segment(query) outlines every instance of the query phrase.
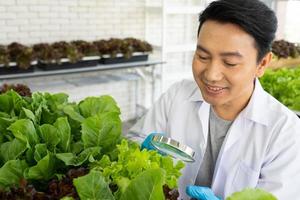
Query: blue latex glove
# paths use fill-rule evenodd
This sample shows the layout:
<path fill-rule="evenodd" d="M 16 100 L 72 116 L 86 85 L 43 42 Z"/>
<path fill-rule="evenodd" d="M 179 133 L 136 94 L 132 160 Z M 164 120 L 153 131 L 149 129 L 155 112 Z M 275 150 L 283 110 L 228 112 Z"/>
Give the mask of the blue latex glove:
<path fill-rule="evenodd" d="M 191 185 L 186 187 L 186 191 L 187 195 L 188 195 L 192 198 L 194 198 L 198 200 L 221 200 L 221 198 L 215 196 L 213 192 L 210 188 L 206 187 L 197 186 L 193 185 Z"/>
<path fill-rule="evenodd" d="M 147 136 L 145 140 L 143 142 L 141 146 L 141 149 L 154 150 L 158 151 L 157 150 L 154 146 L 153 146 L 151 142 L 152 138 L 156 135 L 166 135 L 163 133 L 151 133 L 151 134 Z M 159 153 L 163 155 L 165 154 L 161 152 L 160 152 Z"/>

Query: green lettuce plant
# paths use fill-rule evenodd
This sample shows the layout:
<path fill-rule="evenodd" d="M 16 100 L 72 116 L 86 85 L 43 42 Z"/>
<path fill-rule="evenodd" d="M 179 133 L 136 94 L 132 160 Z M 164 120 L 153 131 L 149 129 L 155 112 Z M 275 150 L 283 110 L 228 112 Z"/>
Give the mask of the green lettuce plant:
<path fill-rule="evenodd" d="M 276 71 L 272 70 L 266 70 L 264 76 L 260 78 L 260 82 L 261 82 L 263 88 L 269 93 L 282 103 L 288 107 L 293 110 L 300 110 L 300 68 L 282 68 Z"/>
<path fill-rule="evenodd" d="M 7 47 L 3 45 L 0 45 L 0 65 L 2 65 L 6 67 L 10 66 L 9 65 L 10 58 L 9 57 L 9 53 Z"/>
<path fill-rule="evenodd" d="M 121 135 L 121 128 L 120 111 L 115 102 L 110 96 L 104 96 L 85 99 L 78 104 L 68 103 L 66 94 L 56 94 L 52 95 L 48 94 L 34 93 L 31 98 L 27 97 L 21 97 L 14 90 L 0 95 L 0 156 L 1 165 L 0 172 L 0 185 L 5 186 L 17 185 L 20 179 L 24 178 L 28 180 L 48 180 L 60 173 L 62 173 L 72 166 L 86 165 L 91 162 L 93 162 L 115 147 Z M 13 173 L 15 168 L 22 170 L 20 173 Z M 15 174 L 9 179 L 10 174 Z M 21 165 L 25 167 L 18 167 Z"/>
<path fill-rule="evenodd" d="M 165 195 L 163 191 L 163 187 L 173 188 L 177 188 L 177 180 L 181 174 L 180 171 L 184 165 L 181 161 L 174 165 L 172 159 L 173 158 L 162 156 L 154 151 L 140 150 L 139 146 L 135 143 L 128 143 L 127 140 L 122 140 L 121 144 L 117 146 L 117 157 L 116 161 L 111 161 L 110 157 L 106 155 L 103 156 L 101 160 L 91 163 L 91 171 L 88 175 L 74 179 L 74 184 L 81 199 L 116 200 L 165 200 Z"/>
<path fill-rule="evenodd" d="M 174 164 L 172 158 L 160 155 L 155 151 L 140 150 L 140 146 L 121 137 L 121 129 L 120 110 L 113 98 L 106 95 L 98 97 L 88 97 L 77 104 L 69 102 L 66 94 L 33 93 L 31 97 L 23 97 L 12 90 L 0 95 L 0 196 L 5 190 L 20 191 L 20 195 L 31 190 L 25 186 L 18 188 L 24 180 L 46 195 L 49 181 L 53 187 L 61 180 L 71 180 L 65 174 L 71 170 L 81 168 L 87 169 L 88 174 L 72 179 L 74 186 L 70 183 L 62 182 L 65 189 L 75 187 L 78 195 L 81 199 L 114 200 L 157 200 L 166 198 L 163 188 L 176 189 L 180 171 L 184 166 L 182 162 Z M 63 199 L 71 199 L 70 196 Z"/>
<path fill-rule="evenodd" d="M 23 45 L 19 43 L 14 42 L 10 44 L 7 47 L 9 54 L 10 62 L 16 62 L 18 67 L 22 69 L 28 69 L 31 65 L 32 60 L 33 62 L 34 56 L 33 49 L 30 47 Z"/>
<path fill-rule="evenodd" d="M 277 200 L 277 198 L 270 193 L 265 191 L 261 189 L 253 189 L 247 188 L 249 189 L 245 189 L 239 192 L 237 192 L 233 194 L 229 197 L 226 198 L 226 200 Z"/>

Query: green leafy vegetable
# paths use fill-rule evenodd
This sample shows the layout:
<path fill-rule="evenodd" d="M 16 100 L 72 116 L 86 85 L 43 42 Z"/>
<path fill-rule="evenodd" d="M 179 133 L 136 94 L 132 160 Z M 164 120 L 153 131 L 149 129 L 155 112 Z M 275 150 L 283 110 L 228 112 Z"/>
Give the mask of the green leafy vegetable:
<path fill-rule="evenodd" d="M 34 126 L 32 122 L 28 119 L 21 119 L 11 124 L 11 126 L 7 129 L 11 131 L 12 131 L 13 135 L 18 139 L 23 142 L 27 143 L 28 147 L 34 146 L 35 144 L 39 143 L 39 138 L 37 134 Z"/>
<path fill-rule="evenodd" d="M 23 174 L 24 170 L 28 167 L 25 161 L 19 160 L 11 160 L 7 162 L 0 168 L 0 187 L 3 188 L 13 185 L 18 185 L 20 180 L 21 179 L 23 178 Z"/>
<path fill-rule="evenodd" d="M 288 107 L 293 110 L 300 110 L 300 68 L 295 68 L 289 69 L 285 68 L 281 68 L 281 69 L 275 71 L 269 70 L 266 71 L 263 77 L 260 78 L 260 81 L 264 89 L 282 103 Z"/>
<path fill-rule="evenodd" d="M 60 153 L 56 154 L 56 157 L 61 160 L 67 165 L 78 166 L 82 165 L 84 162 L 88 160 L 92 162 L 94 161 L 94 157 L 95 157 L 100 154 L 100 147 L 91 147 L 84 150 L 78 155 L 77 156 L 72 153 Z"/>
<path fill-rule="evenodd" d="M 165 178 L 164 170 L 160 169 L 149 169 L 140 174 L 134 179 L 133 179 L 124 192 L 121 197 L 120 200 L 129 200 L 127 199 L 134 200 L 165 200 L 164 195 L 162 190 L 164 182 L 164 176 Z"/>
<path fill-rule="evenodd" d="M 59 142 L 58 146 L 61 150 L 61 151 L 65 152 L 69 152 L 70 151 L 71 137 L 71 127 L 69 125 L 68 121 L 66 117 L 62 118 L 58 118 L 54 125 L 57 129 L 58 137 L 60 138 L 60 142 Z"/>
<path fill-rule="evenodd" d="M 91 171 L 88 175 L 75 179 L 73 182 L 75 186 L 80 198 L 82 199 L 99 200 L 114 200 L 114 198 L 109 188 L 107 183 L 106 183 L 104 178 L 101 174 L 100 172 L 95 171 Z"/>
<path fill-rule="evenodd" d="M 75 111 L 73 106 L 71 105 L 67 105 L 69 106 L 65 106 L 63 110 L 70 118 L 76 121 L 81 123 L 82 122 L 83 122 L 85 118 L 84 117 L 80 115 L 81 114 Z"/>
<path fill-rule="evenodd" d="M 91 117 L 87 118 L 82 124 L 82 140 L 84 144 L 85 148 L 97 146 L 100 146 L 104 148 L 104 149 L 108 149 L 117 142 L 121 134 L 121 122 L 118 114 L 111 112 L 113 113 L 104 114 Z"/>
<path fill-rule="evenodd" d="M 53 176 L 55 172 L 55 159 L 53 154 L 52 153 L 48 153 L 45 157 L 38 161 L 37 165 L 26 169 L 24 173 L 24 175 L 26 179 L 43 180 L 48 180 L 53 177 Z"/>
<path fill-rule="evenodd" d="M 126 183 L 126 188 L 124 188 L 124 192 L 120 193 L 120 197 L 114 197 L 106 181 L 101 172 L 93 170 L 87 175 L 78 178 L 73 181 L 77 191 L 81 199 L 106 200 L 113 200 L 117 199 L 124 200 L 162 200 L 166 198 L 164 198 L 163 187 L 165 175 L 165 171 L 162 169 L 150 169 L 141 173 L 135 178 L 131 181 Z"/>
<path fill-rule="evenodd" d="M 12 141 L 6 142 L 1 144 L 0 149 L 0 154 L 2 157 L 2 161 L 5 162 L 6 162 L 10 160 L 14 160 L 21 156 L 25 151 L 27 149 L 26 144 L 27 143 L 21 142 L 21 141 L 17 139 L 13 139 Z"/>
<path fill-rule="evenodd" d="M 164 198 L 163 186 L 172 189 L 177 188 L 177 181 L 180 175 L 180 171 L 184 166 L 182 162 L 173 163 L 172 158 L 160 155 L 155 151 L 140 150 L 140 146 L 121 137 L 121 128 L 120 110 L 113 98 L 109 96 L 91 97 L 82 100 L 79 104 L 68 102 L 66 94 L 33 93 L 31 97 L 22 97 L 12 90 L 0 95 L 0 101 L 5 107 L 0 107 L 0 189 L 15 191 L 11 187 L 20 185 L 20 180 L 25 178 L 28 183 L 33 185 L 37 188 L 46 188 L 51 183 L 51 191 L 58 191 L 57 186 L 62 184 L 71 191 L 73 186 L 68 185 L 73 181 L 80 199 L 109 200 L 159 200 Z M 81 177 L 74 174 L 74 169 L 82 167 L 86 169 L 79 173 Z M 65 199 L 70 199 L 67 192 L 60 195 Z M 58 178 L 60 182 L 52 179 Z"/>
<path fill-rule="evenodd" d="M 0 156 L 1 162 L 0 169 L 8 174 L 15 173 L 9 163 L 18 159 L 27 167 L 23 170 L 25 178 L 31 181 L 38 181 L 49 180 L 57 174 L 65 172 L 72 166 L 87 165 L 102 157 L 104 153 L 109 153 L 114 150 L 119 140 L 120 142 L 121 128 L 120 111 L 115 101 L 110 96 L 96 97 L 90 97 L 83 100 L 79 104 L 68 102 L 68 95 L 61 93 L 57 94 L 41 93 L 33 93 L 31 97 L 22 97 L 12 90 L 0 95 L 0 101 L 1 105 L 0 112 Z M 13 186 L 8 183 L 17 184 L 16 181 L 6 183 L 2 185 L 6 187 Z M 81 115 L 80 110 L 85 114 Z M 0 179 L 2 178 L 0 173 Z M 13 170 L 10 172 L 6 171 Z"/>
<path fill-rule="evenodd" d="M 140 147 L 134 143 L 128 144 L 127 140 L 122 140 L 121 144 L 117 145 L 118 153 L 118 157 L 116 161 L 111 161 L 109 156 L 104 155 L 100 161 L 97 161 L 91 164 L 91 167 L 95 170 L 102 172 L 102 174 L 107 182 L 113 185 L 116 185 L 118 189 L 114 194 L 117 200 L 122 197 L 123 193 L 125 193 L 128 186 L 132 184 L 136 186 L 134 190 L 139 190 L 139 184 L 132 183 L 136 178 L 146 171 L 158 170 L 163 170 L 163 179 L 162 185 L 167 185 L 172 189 L 177 187 L 177 181 L 180 175 L 181 175 L 180 171 L 185 165 L 180 161 L 174 165 L 173 161 L 170 157 L 162 156 L 155 151 L 140 150 Z M 145 175 L 151 180 L 151 175 Z M 146 185 L 145 188 L 153 186 L 150 185 Z M 135 187 L 131 186 L 131 191 Z M 130 194 L 135 192 L 133 191 Z"/>
<path fill-rule="evenodd" d="M 226 200 L 276 200 L 278 199 L 271 194 L 261 189 L 244 189 L 243 191 L 237 192 L 233 194 L 229 197 L 226 198 Z"/>
<path fill-rule="evenodd" d="M 53 153 L 56 146 L 60 141 L 61 140 L 59 136 L 60 136 L 59 133 L 58 129 L 54 126 L 49 124 L 42 124 L 44 125 L 40 126 L 40 135 L 43 142 L 47 145 L 47 149 L 49 149 Z"/>
<path fill-rule="evenodd" d="M 74 200 L 74 198 L 73 197 L 69 197 L 67 196 L 60 199 L 61 200 Z"/>
<path fill-rule="evenodd" d="M 79 107 L 80 111 L 84 117 L 88 117 L 103 113 L 110 112 L 114 112 L 118 114 L 120 114 L 120 110 L 117 105 L 113 98 L 109 96 L 103 96 L 99 98 L 95 97 L 90 97 L 85 99 L 84 101 L 80 102 Z"/>
<path fill-rule="evenodd" d="M 23 109 L 24 113 L 27 118 L 31 120 L 32 120 L 32 121 L 35 125 L 37 123 L 36 118 L 34 114 L 31 110 L 24 108 Z"/>
<path fill-rule="evenodd" d="M 36 146 L 35 144 L 34 158 L 37 163 L 39 161 L 46 156 L 48 152 L 47 145 L 45 144 L 37 144 Z"/>
<path fill-rule="evenodd" d="M 13 107 L 13 103 L 12 98 L 9 94 L 0 94 L 0 106 L 1 104 L 0 111 L 2 111 L 7 113 L 11 113 L 9 112 L 11 111 Z"/>

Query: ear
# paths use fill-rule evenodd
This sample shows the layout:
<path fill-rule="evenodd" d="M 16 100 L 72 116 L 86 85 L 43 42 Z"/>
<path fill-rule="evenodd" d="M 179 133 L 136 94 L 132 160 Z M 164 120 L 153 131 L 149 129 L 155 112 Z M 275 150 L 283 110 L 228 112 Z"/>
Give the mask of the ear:
<path fill-rule="evenodd" d="M 260 77 L 263 76 L 264 73 L 267 66 L 268 66 L 272 59 L 272 52 L 268 52 L 262 59 L 258 65 L 257 68 L 256 73 L 256 77 Z"/>

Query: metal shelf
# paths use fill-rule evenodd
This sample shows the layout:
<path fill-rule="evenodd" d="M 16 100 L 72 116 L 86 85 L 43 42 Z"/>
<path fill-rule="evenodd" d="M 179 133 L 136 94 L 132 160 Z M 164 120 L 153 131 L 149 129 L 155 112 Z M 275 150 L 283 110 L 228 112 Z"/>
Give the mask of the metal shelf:
<path fill-rule="evenodd" d="M 49 71 L 44 71 L 40 69 L 36 68 L 34 72 L 16 74 L 0 75 L 0 83 L 8 80 L 21 79 L 28 79 L 31 84 L 31 78 L 38 77 L 53 76 L 57 75 L 59 78 L 59 80 L 50 81 L 50 83 L 41 79 L 42 83 L 34 86 L 35 90 L 38 91 L 43 87 L 47 86 L 47 88 L 52 89 L 57 86 L 65 88 L 63 90 L 71 89 L 71 91 L 75 91 L 75 93 L 70 93 L 80 98 L 83 97 L 78 94 L 78 90 L 73 88 L 81 86 L 88 87 L 99 84 L 118 81 L 134 81 L 135 98 L 136 106 L 135 111 L 137 117 L 139 114 L 141 104 L 137 95 L 140 82 L 136 81 L 141 79 L 148 81 L 151 85 L 151 98 L 150 103 L 153 104 L 154 102 L 156 91 L 156 77 L 157 75 L 155 71 L 156 66 L 164 64 L 166 62 L 156 59 L 149 59 L 148 61 L 138 62 L 133 62 L 114 64 L 100 64 L 95 66 L 70 69 L 57 70 Z M 97 77 L 88 77 L 93 73 L 89 73 L 90 75 L 76 78 L 69 79 L 68 76 L 59 76 L 60 75 L 76 74 L 109 70 L 120 70 L 122 69 L 131 69 L 133 70 L 123 71 L 118 75 L 118 73 L 104 73 Z M 141 68 L 146 68 L 150 67 L 150 70 L 141 70 Z M 151 80 L 147 79 L 144 77 L 149 77 Z"/>
<path fill-rule="evenodd" d="M 100 71 L 109 70 L 123 69 L 130 68 L 143 67 L 147 67 L 165 63 L 163 61 L 155 60 L 147 60 L 149 61 L 137 62 L 124 63 L 114 64 L 100 64 L 96 66 L 79 68 L 69 69 L 58 70 L 48 71 L 44 71 L 40 69 L 35 69 L 35 71 L 34 72 L 24 73 L 14 74 L 0 75 L 0 81 L 3 80 L 7 80 L 12 79 L 37 77 L 46 76 L 50 76 L 68 74 L 86 72 Z"/>

